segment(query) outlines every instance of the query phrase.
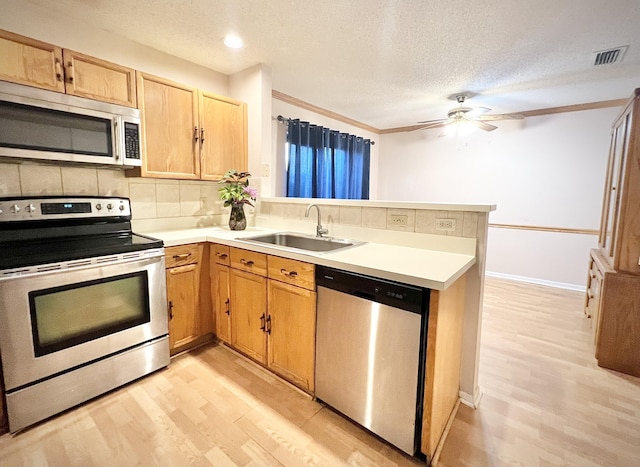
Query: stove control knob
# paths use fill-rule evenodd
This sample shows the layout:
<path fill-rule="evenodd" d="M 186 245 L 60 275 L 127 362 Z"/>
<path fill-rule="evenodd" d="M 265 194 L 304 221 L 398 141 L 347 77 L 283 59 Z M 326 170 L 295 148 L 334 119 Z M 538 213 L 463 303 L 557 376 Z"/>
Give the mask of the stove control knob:
<path fill-rule="evenodd" d="M 110 203 L 106 205 L 107 209 L 107 210 L 111 210 L 113 209 L 113 205 Z"/>
<path fill-rule="evenodd" d="M 95 205 L 96 209 L 96 210 L 100 211 L 102 209 L 102 205 L 99 203 Z"/>
<path fill-rule="evenodd" d="M 10 209 L 12 213 L 16 214 L 20 212 L 20 207 L 16 204 L 14 204 Z"/>
<path fill-rule="evenodd" d="M 26 207 L 26 211 L 30 213 L 32 213 L 36 211 L 36 210 L 35 206 L 31 203 Z"/>

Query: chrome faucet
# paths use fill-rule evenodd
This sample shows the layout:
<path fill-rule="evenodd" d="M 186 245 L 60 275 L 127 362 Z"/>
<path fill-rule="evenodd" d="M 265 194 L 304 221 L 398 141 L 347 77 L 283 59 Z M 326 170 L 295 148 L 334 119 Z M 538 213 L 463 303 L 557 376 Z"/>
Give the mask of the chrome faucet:
<path fill-rule="evenodd" d="M 322 224 L 321 223 L 321 215 L 319 206 L 315 204 L 309 204 L 306 209 L 305 216 L 305 217 L 309 217 L 309 213 L 311 208 L 314 207 L 316 208 L 318 217 L 316 232 L 316 236 L 318 237 L 322 237 L 324 235 L 328 233 L 328 229 L 323 228 Z"/>

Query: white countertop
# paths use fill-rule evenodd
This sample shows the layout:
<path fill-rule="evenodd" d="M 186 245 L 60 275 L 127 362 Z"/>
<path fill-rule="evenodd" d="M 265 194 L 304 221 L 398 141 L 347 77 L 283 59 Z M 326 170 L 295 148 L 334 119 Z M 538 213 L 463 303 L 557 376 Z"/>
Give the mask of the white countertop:
<path fill-rule="evenodd" d="M 445 290 L 476 263 L 475 255 L 462 254 L 426 249 L 376 243 L 370 243 L 331 252 L 311 252 L 286 250 L 266 244 L 260 245 L 243 241 L 237 239 L 276 232 L 271 229 L 251 227 L 243 231 L 234 231 L 221 227 L 179 230 L 143 233 L 146 235 L 162 239 L 167 247 L 189 243 L 210 242 L 246 249 L 349 271 L 437 290 Z"/>

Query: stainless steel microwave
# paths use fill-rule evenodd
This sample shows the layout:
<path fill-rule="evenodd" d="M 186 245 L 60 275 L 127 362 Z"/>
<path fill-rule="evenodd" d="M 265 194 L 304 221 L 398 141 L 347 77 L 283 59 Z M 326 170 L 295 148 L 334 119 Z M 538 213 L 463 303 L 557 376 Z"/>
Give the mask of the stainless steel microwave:
<path fill-rule="evenodd" d="M 0 82 L 0 161 L 5 158 L 86 163 L 125 167 L 141 166 L 140 133 L 140 111 L 136 109 L 12 83 Z"/>

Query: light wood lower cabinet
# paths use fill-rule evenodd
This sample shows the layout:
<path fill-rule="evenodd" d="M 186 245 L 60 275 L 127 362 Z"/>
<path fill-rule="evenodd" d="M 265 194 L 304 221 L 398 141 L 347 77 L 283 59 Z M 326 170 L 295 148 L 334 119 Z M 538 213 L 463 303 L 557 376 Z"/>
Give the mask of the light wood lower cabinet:
<path fill-rule="evenodd" d="M 314 273 L 314 265 L 246 250 L 213 244 L 211 251 L 212 279 L 211 289 L 215 306 L 216 328 L 218 338 L 309 393 L 314 391 L 316 299 Z"/>
<path fill-rule="evenodd" d="M 268 314 L 267 323 L 268 345 L 268 367 L 286 379 L 309 392 L 314 392 L 315 346 L 316 305 L 316 292 L 269 279 L 268 284 Z"/>
<path fill-rule="evenodd" d="M 213 319 L 209 295 L 209 269 L 208 246 L 204 244 L 189 244 L 180 246 L 168 247 L 165 250 L 168 312 L 169 316 L 169 334 L 170 350 L 172 354 L 179 352 L 199 343 L 211 339 L 213 331 Z"/>
<path fill-rule="evenodd" d="M 266 355 L 267 347 L 267 335 L 265 331 L 267 322 L 267 278 L 235 269 L 231 269 L 230 274 L 231 308 L 231 345 L 238 350 L 263 364 L 267 363 Z"/>

